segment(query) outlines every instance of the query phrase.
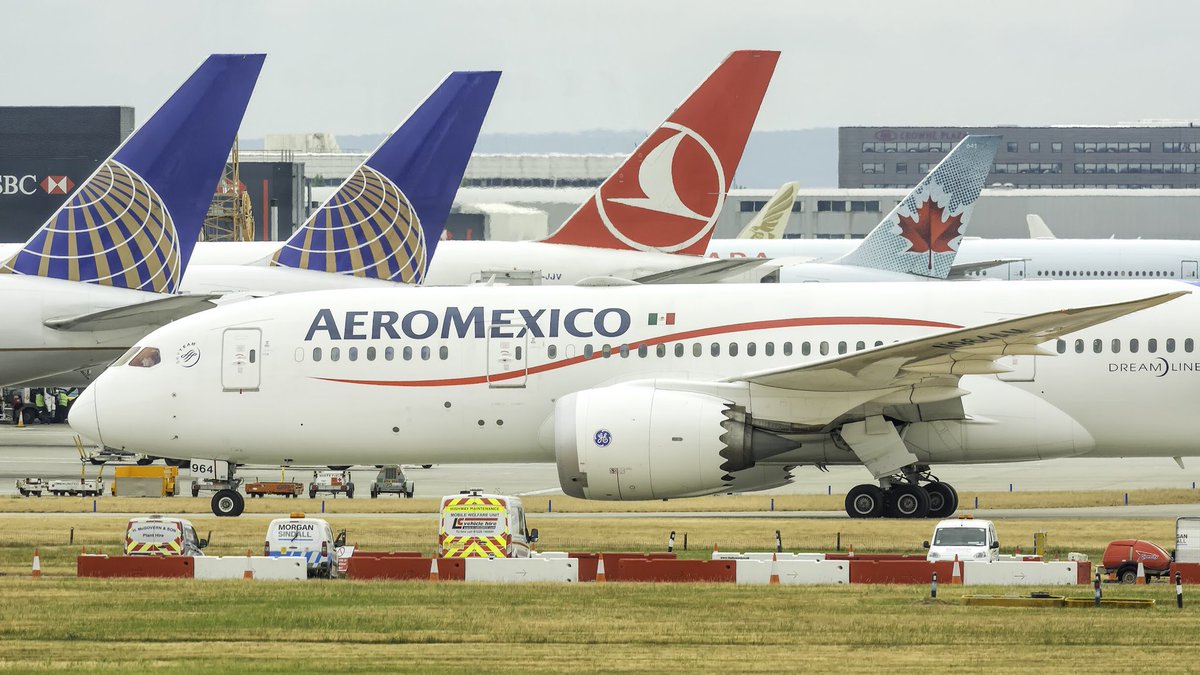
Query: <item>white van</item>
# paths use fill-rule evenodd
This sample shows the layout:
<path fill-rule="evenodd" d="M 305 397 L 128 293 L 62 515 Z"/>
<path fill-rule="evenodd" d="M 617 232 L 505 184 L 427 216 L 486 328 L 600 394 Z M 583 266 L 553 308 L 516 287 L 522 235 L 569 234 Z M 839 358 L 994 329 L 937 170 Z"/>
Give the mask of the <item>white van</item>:
<path fill-rule="evenodd" d="M 478 490 L 471 490 L 456 495 L 444 497 L 440 505 L 439 556 L 446 558 L 488 557 L 493 558 L 521 558 L 530 557 L 533 543 L 537 541 L 538 533 L 536 528 L 531 531 L 527 529 L 524 509 L 520 499 L 510 496 L 484 494 Z"/>
<path fill-rule="evenodd" d="M 293 513 L 287 518 L 274 519 L 269 523 L 264 546 L 264 557 L 302 557 L 306 559 L 309 577 L 338 578 L 338 548 L 344 545 L 346 534 L 344 529 L 335 537 L 331 528 L 327 521 L 317 518 L 307 518 L 304 513 Z"/>
<path fill-rule="evenodd" d="M 185 519 L 156 516 L 136 517 L 128 521 L 125 537 L 124 554 L 128 556 L 204 556 L 202 549 L 208 545 L 209 539 L 199 539 L 192 523 Z"/>
<path fill-rule="evenodd" d="M 952 519 L 940 521 L 935 528 L 932 541 L 924 541 L 924 547 L 928 549 L 927 560 L 932 561 L 957 559 L 962 561 L 971 560 L 980 560 L 995 561 L 999 559 L 1000 546 L 993 523 L 989 520 L 975 520 L 970 515 Z"/>

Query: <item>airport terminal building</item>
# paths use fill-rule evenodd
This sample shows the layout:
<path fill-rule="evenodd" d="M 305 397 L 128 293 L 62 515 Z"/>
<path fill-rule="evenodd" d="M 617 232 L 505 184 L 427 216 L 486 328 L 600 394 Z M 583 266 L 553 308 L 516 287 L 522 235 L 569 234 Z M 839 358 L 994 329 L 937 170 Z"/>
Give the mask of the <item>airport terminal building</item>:
<path fill-rule="evenodd" d="M 968 134 L 989 134 L 1003 137 L 988 184 L 1024 188 L 1195 189 L 1200 185 L 1200 127 L 1187 122 L 1167 122 L 1123 126 L 975 127 L 840 127 L 838 135 L 838 183 L 840 188 L 908 188 L 927 173 L 955 144 Z"/>

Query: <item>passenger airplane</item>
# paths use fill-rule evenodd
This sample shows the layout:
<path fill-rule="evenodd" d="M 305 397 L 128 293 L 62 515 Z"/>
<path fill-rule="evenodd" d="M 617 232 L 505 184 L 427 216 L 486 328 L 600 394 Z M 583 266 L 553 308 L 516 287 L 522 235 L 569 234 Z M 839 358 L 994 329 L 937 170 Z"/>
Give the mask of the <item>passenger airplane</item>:
<path fill-rule="evenodd" d="M 1200 278 L 1200 241 L 1190 240 L 1098 239 L 1033 238 L 1027 239 L 989 239 L 963 237 L 954 266 L 969 278 L 1020 280 L 1178 279 L 1193 280 Z M 757 258 L 794 260 L 798 258 L 813 262 L 830 261 L 849 254 L 862 240 L 834 239 L 792 239 L 772 240 L 712 239 L 706 254 L 708 258 L 728 259 Z"/>
<path fill-rule="evenodd" d="M 0 325 L 0 385 L 10 385 L 110 361 L 154 328 L 170 320 L 212 306 L 207 296 L 175 296 L 264 59 L 264 55 L 214 55 L 205 60 L 190 78 L 86 180 L 18 251 L 0 259 L 0 302 L 6 315 Z"/>
<path fill-rule="evenodd" d="M 933 465 L 1033 460 L 1077 456 L 1192 456 L 1200 454 L 1200 418 L 1192 411 L 1200 368 L 1194 337 L 1200 309 L 1193 285 L 1167 281 L 1138 283 L 1095 283 L 714 285 L 692 294 L 676 286 L 376 289 L 291 294 L 230 305 L 175 321 L 138 342 L 79 397 L 69 414 L 72 427 L 96 443 L 157 456 L 193 459 L 223 473 L 236 464 L 327 464 L 556 462 L 565 494 L 600 500 L 661 499 L 783 486 L 796 466 L 865 465 L 877 482 L 856 486 L 846 498 L 847 513 L 855 517 L 948 515 L 956 509 L 957 493 L 931 473 Z M 300 413 L 316 401 L 333 401 L 356 413 L 353 426 L 338 416 Z M 224 490 L 213 497 L 214 514 L 237 515 L 244 505 L 239 493 Z"/>

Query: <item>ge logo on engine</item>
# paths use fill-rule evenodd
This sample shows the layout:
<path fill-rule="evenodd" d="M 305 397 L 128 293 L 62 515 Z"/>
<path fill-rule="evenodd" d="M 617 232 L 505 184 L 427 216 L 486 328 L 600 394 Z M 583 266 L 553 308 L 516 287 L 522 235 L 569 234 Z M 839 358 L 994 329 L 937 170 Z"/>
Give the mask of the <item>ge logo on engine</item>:
<path fill-rule="evenodd" d="M 611 443 L 612 437 L 611 433 L 608 430 L 602 429 L 595 432 L 594 437 L 594 443 L 600 448 L 606 447 Z"/>

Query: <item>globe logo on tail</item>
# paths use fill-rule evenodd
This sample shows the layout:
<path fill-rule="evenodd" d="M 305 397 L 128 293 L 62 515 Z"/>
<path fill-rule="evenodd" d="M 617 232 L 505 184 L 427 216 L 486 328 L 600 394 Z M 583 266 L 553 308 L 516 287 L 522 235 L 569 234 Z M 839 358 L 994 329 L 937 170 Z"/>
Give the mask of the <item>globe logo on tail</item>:
<path fill-rule="evenodd" d="M 178 235 L 171 216 L 158 193 L 138 173 L 110 158 L 96 172 L 50 219 L 19 252 L 0 267 L 0 272 L 48 277 L 161 293 L 174 293 L 178 288 L 181 274 Z"/>
<path fill-rule="evenodd" d="M 650 145 L 656 136 L 661 138 L 644 156 L 633 155 L 596 193 L 595 201 L 600 220 L 611 234 L 626 245 L 639 250 L 680 251 L 696 243 L 713 229 L 724 201 L 727 182 L 719 157 L 709 142 L 696 132 L 679 124 L 669 122 L 663 124 L 644 145 Z M 636 180 L 631 174 L 636 168 Z"/>
<path fill-rule="evenodd" d="M 418 217 L 400 188 L 386 176 L 364 164 L 357 169 L 338 190 L 287 242 L 272 258 L 274 265 L 416 284 L 425 276 L 427 261 L 425 236 Z"/>

